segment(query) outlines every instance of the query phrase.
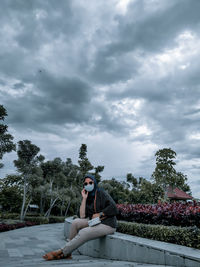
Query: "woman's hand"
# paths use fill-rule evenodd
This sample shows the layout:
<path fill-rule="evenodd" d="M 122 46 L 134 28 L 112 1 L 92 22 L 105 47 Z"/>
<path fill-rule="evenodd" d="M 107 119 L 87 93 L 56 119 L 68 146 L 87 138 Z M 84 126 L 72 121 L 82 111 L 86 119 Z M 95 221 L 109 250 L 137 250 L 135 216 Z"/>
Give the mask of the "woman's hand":
<path fill-rule="evenodd" d="M 97 218 L 95 217 L 100 217 L 100 213 L 95 213 L 94 215 L 93 213 L 92 219 Z"/>
<path fill-rule="evenodd" d="M 83 190 L 81 192 L 83 199 L 85 199 L 86 200 L 88 196 L 88 192 L 84 190 L 86 189 L 83 188 Z M 85 192 L 86 192 L 86 193 L 85 194 Z"/>

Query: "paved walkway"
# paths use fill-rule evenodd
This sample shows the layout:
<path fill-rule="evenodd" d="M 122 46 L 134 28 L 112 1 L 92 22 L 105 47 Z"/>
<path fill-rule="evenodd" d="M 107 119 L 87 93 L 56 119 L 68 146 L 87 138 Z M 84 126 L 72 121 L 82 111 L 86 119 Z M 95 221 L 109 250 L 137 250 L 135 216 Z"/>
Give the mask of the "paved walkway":
<path fill-rule="evenodd" d="M 76 267 L 93 266 L 97 267 L 104 266 L 116 266 L 149 267 L 161 267 L 161 265 L 142 264 L 138 263 L 120 261 L 116 261 L 94 258 L 82 255 L 79 254 L 78 250 L 74 251 L 72 255 L 74 259 L 69 260 L 45 261 L 42 257 L 43 254 L 52 250 L 58 249 L 64 246 L 66 242 L 64 239 L 63 229 L 64 225 L 63 222 L 58 224 L 50 224 L 27 227 L 19 229 L 6 232 L 0 233 L 0 266 L 3 267 L 26 267 L 57 266 L 61 267 L 68 266 Z"/>

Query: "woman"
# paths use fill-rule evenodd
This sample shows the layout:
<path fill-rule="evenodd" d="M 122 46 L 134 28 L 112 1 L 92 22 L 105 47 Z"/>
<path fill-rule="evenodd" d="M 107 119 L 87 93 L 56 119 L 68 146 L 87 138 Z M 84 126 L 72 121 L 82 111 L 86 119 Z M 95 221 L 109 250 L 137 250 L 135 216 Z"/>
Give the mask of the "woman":
<path fill-rule="evenodd" d="M 87 174 L 84 179 L 82 194 L 82 201 L 79 212 L 79 217 L 73 221 L 70 229 L 69 240 L 65 247 L 56 251 L 53 251 L 46 254 L 42 257 L 46 260 L 69 259 L 71 259 L 71 253 L 80 246 L 84 243 L 90 240 L 95 239 L 108 234 L 112 234 L 116 231 L 117 223 L 116 216 L 117 212 L 117 208 L 115 203 L 111 196 L 102 189 L 98 188 L 96 180 L 93 175 Z M 98 217 L 100 218 L 100 224 L 93 226 L 89 226 L 87 221 Z"/>

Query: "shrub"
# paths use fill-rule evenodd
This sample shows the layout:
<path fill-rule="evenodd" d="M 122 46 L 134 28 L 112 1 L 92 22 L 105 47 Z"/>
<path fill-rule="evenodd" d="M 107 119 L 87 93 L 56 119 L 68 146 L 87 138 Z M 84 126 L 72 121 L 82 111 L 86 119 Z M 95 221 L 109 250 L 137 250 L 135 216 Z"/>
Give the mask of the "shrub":
<path fill-rule="evenodd" d="M 48 224 L 49 222 L 49 220 L 48 219 L 44 217 L 40 217 L 26 216 L 24 220 L 27 221 L 33 222 L 39 224 Z"/>
<path fill-rule="evenodd" d="M 40 213 L 32 212 L 28 212 L 27 211 L 26 216 L 33 217 L 41 217 L 41 214 Z"/>
<path fill-rule="evenodd" d="M 16 229 L 21 228 L 27 226 L 32 226 L 37 224 L 38 223 L 31 222 L 27 221 L 29 222 L 20 222 L 13 224 L 9 224 L 1 223 L 0 226 L 0 232 L 2 232 Z"/>
<path fill-rule="evenodd" d="M 65 217 L 61 216 L 50 216 L 49 219 L 49 223 L 64 223 L 65 219 Z"/>
<path fill-rule="evenodd" d="M 27 221 L 37 222 L 39 224 L 56 223 L 64 223 L 65 217 L 59 216 L 50 216 L 49 219 L 45 217 L 40 217 L 26 216 L 25 219 L 25 221 L 29 220 Z"/>
<path fill-rule="evenodd" d="M 178 202 L 174 203 L 168 203 L 153 205 L 131 204 L 119 204 L 117 205 L 119 213 L 117 216 L 118 220 L 122 220 L 150 224 L 174 225 L 177 226 L 195 226 L 200 227 L 200 205 L 195 202 L 191 203 L 193 204 L 187 203 L 181 203 Z"/>
<path fill-rule="evenodd" d="M 19 220 L 20 218 L 20 217 L 19 213 L 1 213 L 0 216 L 1 219 L 8 219 Z"/>
<path fill-rule="evenodd" d="M 50 216 L 48 220 L 46 217 L 40 216 L 38 215 L 40 214 L 33 214 L 27 213 L 26 217 L 25 217 L 24 221 L 34 222 L 38 224 L 56 223 L 64 223 L 65 217 L 63 216 Z M 12 220 L 18 220 L 20 219 L 20 215 L 16 213 L 3 213 L 5 214 L 1 214 L 0 219 L 7 220 L 11 219 Z"/>
<path fill-rule="evenodd" d="M 171 226 L 155 225 L 136 223 L 130 222 L 118 221 L 118 224 L 117 231 L 123 233 L 127 234 L 141 237 L 160 241 L 167 242 L 194 248 L 200 249 L 200 229 L 195 226 L 191 227 L 179 227 Z"/>
<path fill-rule="evenodd" d="M 65 217 L 61 217 L 51 216 L 49 217 L 49 221 L 48 219 L 44 217 L 40 217 L 26 216 L 24 222 L 15 222 L 9 223 L 11 222 L 5 223 L 0 223 L 0 232 L 2 232 L 16 229 L 21 228 L 26 226 L 30 226 L 42 224 L 55 223 L 64 223 L 64 221 Z M 9 214 L 12 216 L 5 216 L 8 218 L 13 218 L 13 214 Z M 8 220 L 10 219 L 5 219 Z M 19 215 L 18 216 L 19 218 Z"/>

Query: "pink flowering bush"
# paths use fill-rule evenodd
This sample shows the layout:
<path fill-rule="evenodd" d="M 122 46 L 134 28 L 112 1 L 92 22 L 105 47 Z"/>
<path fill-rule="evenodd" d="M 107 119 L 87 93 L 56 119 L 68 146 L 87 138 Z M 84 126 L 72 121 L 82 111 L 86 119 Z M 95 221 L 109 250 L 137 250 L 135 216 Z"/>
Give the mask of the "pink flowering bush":
<path fill-rule="evenodd" d="M 195 201 L 191 203 L 182 203 L 178 202 L 172 203 L 165 203 L 153 205 L 147 204 L 117 204 L 117 206 L 119 213 L 117 216 L 117 220 L 123 220 L 131 222 L 135 222 L 147 224 L 160 224 L 164 225 L 187 226 L 195 226 L 200 227 L 200 203 L 196 203 Z"/>
<path fill-rule="evenodd" d="M 32 226 L 37 224 L 39 224 L 35 222 L 31 222 L 27 221 L 27 222 L 18 223 L 14 224 L 10 224 L 0 223 L 0 232 L 2 232 L 16 229 L 21 228 L 27 226 Z"/>

